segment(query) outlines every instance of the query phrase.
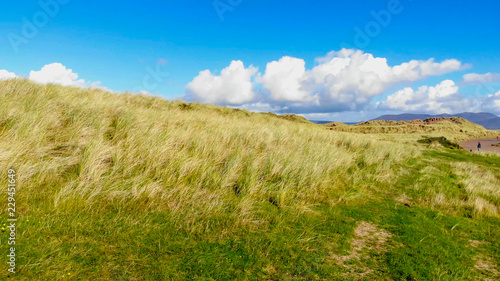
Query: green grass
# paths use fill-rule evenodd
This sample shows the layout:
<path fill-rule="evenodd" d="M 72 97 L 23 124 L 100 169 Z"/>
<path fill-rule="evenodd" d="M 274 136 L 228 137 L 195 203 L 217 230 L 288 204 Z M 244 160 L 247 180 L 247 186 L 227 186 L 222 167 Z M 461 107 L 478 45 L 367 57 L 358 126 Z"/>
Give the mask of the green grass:
<path fill-rule="evenodd" d="M 444 147 L 450 149 L 461 149 L 463 148 L 459 145 L 446 139 L 445 137 L 425 137 L 422 139 L 417 141 L 420 143 L 429 144 L 436 142 L 443 146 Z"/>
<path fill-rule="evenodd" d="M 500 157 L 425 145 L 404 136 L 368 135 L 331 131 L 293 116 L 278 116 L 198 104 L 166 101 L 156 98 L 48 85 L 42 86 L 23 80 L 0 81 L 0 177 L 7 180 L 7 168 L 15 168 L 18 175 L 16 204 L 19 220 L 16 249 L 18 266 L 16 276 L 8 275 L 6 260 L 0 268 L 0 278 L 16 280 L 369 280 L 470 280 L 499 278 L 500 248 Z M 0 251 L 6 257 L 8 246 L 0 242 Z M 0 241 L 6 242 L 9 233 L 0 231 Z"/>

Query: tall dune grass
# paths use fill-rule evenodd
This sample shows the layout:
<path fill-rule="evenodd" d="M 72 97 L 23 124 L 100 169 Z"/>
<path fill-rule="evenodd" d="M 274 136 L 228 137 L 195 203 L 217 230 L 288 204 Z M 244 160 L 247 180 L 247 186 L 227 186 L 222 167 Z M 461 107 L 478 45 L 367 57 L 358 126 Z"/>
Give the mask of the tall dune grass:
<path fill-rule="evenodd" d="M 114 94 L 99 90 L 36 84 L 22 79 L 0 81 L 0 176 L 5 178 L 9 167 L 17 171 L 17 194 L 19 224 L 19 280 L 67 280 L 69 275 L 81 280 L 298 280 L 356 278 L 353 268 L 375 279 L 439 280 L 444 272 L 451 278 L 474 279 L 471 261 L 476 252 L 464 248 L 464 241 L 473 236 L 490 242 L 491 247 L 481 251 L 500 258 L 497 233 L 498 207 L 498 158 L 429 148 L 404 137 L 392 137 L 383 142 L 380 136 L 331 131 L 295 116 L 283 116 L 198 104 L 130 94 Z M 378 224 L 394 233 L 381 253 L 374 253 L 370 247 L 351 246 L 358 224 L 375 228 Z M 335 264 L 334 256 L 342 257 L 353 249 L 365 249 L 368 260 L 353 261 L 352 265 Z M 449 223 L 462 222 L 451 233 Z M 0 271 L 0 278 L 7 278 L 6 271 Z M 486 221 L 464 221 L 476 217 Z M 486 168 L 480 179 L 476 173 Z M 423 269 L 428 260 L 435 261 Z M 0 239 L 9 233 L 0 232 Z"/>
<path fill-rule="evenodd" d="M 439 137 L 443 136 L 450 140 L 457 142 L 469 139 L 478 138 L 494 137 L 498 135 L 500 131 L 488 130 L 482 126 L 468 121 L 462 118 L 454 118 L 455 123 L 448 120 L 443 120 L 433 124 L 405 122 L 387 121 L 371 121 L 354 125 L 348 125 L 336 122 L 324 125 L 327 129 L 335 131 L 362 134 L 367 134 L 381 140 L 396 140 L 401 141 L 408 140 L 412 142 L 419 139 L 423 136 Z"/>
<path fill-rule="evenodd" d="M 0 111 L 2 130 L 0 141 L 2 149 L 0 168 L 15 167 L 20 170 L 19 181 L 24 193 L 49 193 L 45 200 L 59 210 L 78 209 L 96 212 L 111 205 L 124 205 L 128 209 L 166 211 L 183 221 L 192 216 L 214 216 L 222 212 L 233 211 L 239 223 L 257 221 L 254 217 L 261 205 L 274 201 L 281 208 L 294 208 L 300 205 L 327 202 L 340 196 L 356 179 L 357 174 L 349 171 L 377 163 L 379 180 L 389 179 L 383 176 L 393 174 L 391 166 L 419 154 L 417 148 L 374 141 L 370 139 L 322 130 L 317 126 L 281 119 L 265 114 L 254 114 L 244 111 L 205 105 L 166 101 L 158 98 L 126 94 L 118 95 L 96 90 L 87 90 L 50 85 L 44 86 L 21 80 L 2 82 L 0 96 L 3 105 Z"/>

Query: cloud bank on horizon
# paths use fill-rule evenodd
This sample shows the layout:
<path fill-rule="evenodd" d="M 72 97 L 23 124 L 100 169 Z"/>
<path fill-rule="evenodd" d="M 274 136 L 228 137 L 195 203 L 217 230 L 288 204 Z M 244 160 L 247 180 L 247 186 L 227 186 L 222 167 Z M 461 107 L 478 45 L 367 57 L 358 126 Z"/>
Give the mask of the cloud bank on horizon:
<path fill-rule="evenodd" d="M 337 112 L 370 110 L 379 111 L 432 113 L 456 113 L 466 111 L 490 111 L 500 113 L 499 101 L 500 92 L 486 96 L 467 97 L 459 92 L 460 88 L 454 81 L 447 79 L 434 86 L 422 86 L 415 90 L 408 86 L 415 82 L 431 77 L 467 69 L 473 67 L 454 59 L 437 62 L 432 58 L 425 60 L 413 60 L 392 66 L 388 65 L 386 58 L 375 57 L 371 54 L 359 50 L 343 49 L 339 51 L 332 51 L 325 56 L 316 59 L 316 65 L 311 69 L 306 69 L 306 63 L 303 59 L 286 56 L 277 61 L 269 62 L 262 74 L 253 66 L 245 67 L 243 61 L 232 61 L 229 67 L 222 70 L 220 75 L 216 75 L 207 70 L 203 71 L 188 84 L 185 99 L 195 101 L 240 107 L 257 111 L 274 111 L 280 113 L 316 114 Z M 470 73 L 465 75 L 459 85 L 475 85 L 500 81 L 500 74 L 492 73 L 481 74 Z M 396 91 L 381 102 L 373 102 L 374 98 L 386 94 L 391 91 Z M 396 88 L 406 86 L 402 91 Z"/>
<path fill-rule="evenodd" d="M 246 68 L 243 61 L 235 60 L 218 74 L 204 69 L 186 85 L 186 92 L 182 99 L 189 101 L 207 103 L 242 108 L 254 111 L 272 111 L 278 113 L 292 113 L 313 116 L 332 113 L 362 111 L 385 112 L 448 113 L 488 111 L 500 115 L 500 91 L 486 95 L 467 96 L 460 92 L 460 86 L 477 85 L 486 85 L 500 81 L 500 73 L 488 73 L 484 74 L 470 73 L 463 75 L 463 80 L 456 83 L 448 78 L 434 86 L 421 86 L 416 89 L 411 87 L 412 83 L 434 76 L 439 76 L 473 67 L 452 58 L 437 63 L 432 57 L 426 60 L 412 60 L 391 67 L 385 58 L 376 57 L 360 50 L 344 49 L 338 51 L 333 51 L 322 57 L 316 58 L 314 68 L 307 69 L 305 59 L 285 56 L 276 61 L 268 62 L 263 72 L 259 72 L 259 68 L 251 65 Z M 44 84 L 52 83 L 61 85 L 88 88 L 99 88 L 110 91 L 98 82 L 89 82 L 79 78 L 79 74 L 59 63 L 51 63 L 36 71 L 31 71 L 27 79 Z M 0 80 L 16 78 L 20 76 L 6 70 L 0 70 Z M 376 97 L 384 99 L 375 102 Z"/>
<path fill-rule="evenodd" d="M 79 75 L 72 70 L 67 68 L 60 63 L 52 63 L 44 66 L 38 71 L 32 70 L 27 78 L 32 81 L 42 84 L 58 84 L 64 86 L 69 86 L 85 88 L 98 88 L 103 90 L 112 91 L 102 86 L 100 81 L 92 82 L 88 82 L 83 79 L 79 79 Z M 0 69 L 0 80 L 12 79 L 17 78 L 24 78 L 16 74 L 3 69 Z"/>

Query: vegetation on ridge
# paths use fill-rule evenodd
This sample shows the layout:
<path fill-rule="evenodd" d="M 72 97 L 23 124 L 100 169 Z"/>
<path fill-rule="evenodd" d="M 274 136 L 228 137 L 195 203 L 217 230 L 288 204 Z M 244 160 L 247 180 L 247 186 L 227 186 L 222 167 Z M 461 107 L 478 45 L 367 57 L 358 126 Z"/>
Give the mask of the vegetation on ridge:
<path fill-rule="evenodd" d="M 422 139 L 417 141 L 420 143 L 429 144 L 436 142 L 437 142 L 443 146 L 443 147 L 451 149 L 463 149 L 460 145 L 452 142 L 448 140 L 444 137 L 428 137 L 426 136 Z"/>
<path fill-rule="evenodd" d="M 355 133 L 382 135 L 384 139 L 389 135 L 395 135 L 395 138 L 401 140 L 401 137 L 415 141 L 423 136 L 438 137 L 443 136 L 452 141 L 457 142 L 463 140 L 474 138 L 491 137 L 497 135 L 500 131 L 495 131 L 487 130 L 483 127 L 459 117 L 448 117 L 438 118 L 434 117 L 423 120 L 403 121 L 391 121 L 379 120 L 363 122 L 355 125 L 348 125 L 336 122 L 325 124 L 327 129 L 337 131 Z M 400 135 L 405 133 L 405 137 Z"/>
<path fill-rule="evenodd" d="M 500 156 L 428 147 L 415 141 L 379 140 L 350 133 L 331 131 L 296 118 L 278 118 L 270 114 L 255 114 L 247 111 L 206 105 L 166 101 L 159 98 L 50 85 L 40 85 L 18 79 L 0 82 L 0 176 L 6 180 L 8 168 L 14 168 L 18 176 L 16 206 L 19 218 L 17 254 L 18 270 L 16 280 L 116 280 L 333 280 L 337 279 L 418 280 L 470 280 L 499 277 L 500 249 Z M 1 243 L 0 250 L 6 254 L 8 245 Z M 0 277 L 6 278 L 8 271 L 0 270 Z M 0 238 L 5 241 L 9 233 L 2 232 Z"/>

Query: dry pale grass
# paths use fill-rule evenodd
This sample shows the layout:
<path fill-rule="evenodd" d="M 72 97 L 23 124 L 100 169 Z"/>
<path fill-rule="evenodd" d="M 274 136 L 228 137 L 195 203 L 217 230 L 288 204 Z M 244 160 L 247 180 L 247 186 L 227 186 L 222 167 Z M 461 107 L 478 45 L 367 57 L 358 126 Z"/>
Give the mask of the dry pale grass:
<path fill-rule="evenodd" d="M 234 225 L 258 229 L 264 222 L 259 214 L 264 205 L 271 202 L 280 208 L 292 208 L 300 212 L 309 212 L 311 206 L 337 198 L 352 184 L 356 184 L 361 173 L 348 172 L 372 165 L 377 165 L 373 180 L 388 184 L 394 181 L 393 165 L 419 155 L 418 149 L 400 144 L 390 144 L 368 138 L 358 138 L 346 133 L 325 131 L 321 127 L 288 117 L 279 119 L 271 114 L 256 114 L 245 111 L 206 105 L 170 102 L 157 98 L 125 94 L 119 95 L 96 90 L 89 90 L 51 85 L 42 86 L 23 80 L 1 81 L 0 98 L 3 105 L 0 109 L 0 170 L 15 167 L 19 172 L 19 187 L 25 189 L 23 193 L 48 193 L 51 201 L 46 204 L 61 210 L 78 210 L 97 213 L 112 206 L 133 210 L 168 211 L 173 219 L 200 231 L 206 226 L 200 218 L 213 219 L 224 213 L 234 213 Z"/>
<path fill-rule="evenodd" d="M 497 199 L 500 197 L 500 179 L 499 175 L 490 170 L 484 169 L 480 165 L 472 163 L 461 162 L 454 165 L 454 170 L 457 175 L 461 176 L 462 180 L 461 181 L 465 187 L 476 213 L 483 214 L 490 216 L 497 216 L 500 212 L 500 205 Z"/>
<path fill-rule="evenodd" d="M 476 217 L 485 216 L 495 217 L 499 215 L 499 209 L 497 205 L 487 200 L 480 196 L 473 194 L 469 195 L 465 200 L 460 198 L 454 197 L 448 195 L 443 192 L 436 192 L 430 196 L 430 200 L 427 204 L 450 210 L 468 208 L 472 209 L 474 214 Z"/>
<path fill-rule="evenodd" d="M 471 193 L 488 196 L 500 197 L 500 176 L 496 174 L 490 170 L 482 168 L 480 165 L 473 163 L 461 162 L 454 165 L 455 173 L 463 177 L 462 183 L 465 185 L 467 191 Z"/>
<path fill-rule="evenodd" d="M 500 179 L 498 175 L 494 173 L 495 170 L 482 168 L 480 164 L 469 162 L 457 162 L 450 166 L 451 171 L 442 171 L 432 164 L 439 164 L 434 160 L 426 159 L 427 165 L 420 170 L 421 176 L 411 188 L 418 191 L 425 191 L 426 197 L 420 199 L 420 203 L 432 207 L 437 207 L 443 210 L 471 210 L 475 216 L 482 216 L 497 217 L 500 213 L 500 203 L 498 199 L 500 195 Z M 441 180 L 450 176 L 450 174 L 458 177 L 456 186 L 446 187 L 446 183 Z M 457 197 L 457 191 L 461 191 L 461 195 Z"/>

